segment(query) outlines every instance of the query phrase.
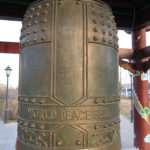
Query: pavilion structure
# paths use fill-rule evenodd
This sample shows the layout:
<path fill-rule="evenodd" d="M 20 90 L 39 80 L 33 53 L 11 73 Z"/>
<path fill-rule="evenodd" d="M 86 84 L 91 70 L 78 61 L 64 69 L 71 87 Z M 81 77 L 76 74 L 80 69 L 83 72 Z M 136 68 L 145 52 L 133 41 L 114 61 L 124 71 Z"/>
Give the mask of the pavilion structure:
<path fill-rule="evenodd" d="M 119 49 L 119 62 L 120 66 L 132 72 L 134 77 L 133 81 L 133 85 L 135 93 L 134 112 L 134 128 L 135 136 L 134 143 L 137 148 L 144 150 L 150 150 L 150 113 L 149 106 L 148 87 L 147 72 L 150 67 L 150 47 L 146 47 L 146 31 L 150 30 L 150 0 L 102 0 L 105 2 L 112 8 L 116 23 L 118 29 L 121 29 L 132 35 L 132 49 Z M 26 10 L 30 3 L 34 2 L 36 0 L 0 0 L 0 19 L 22 21 Z M 19 47 L 19 43 L 13 43 L 2 41 L 4 42 L 0 42 L 0 53 L 14 53 L 19 54 L 20 52 Z M 129 60 L 124 62 L 124 59 Z"/>

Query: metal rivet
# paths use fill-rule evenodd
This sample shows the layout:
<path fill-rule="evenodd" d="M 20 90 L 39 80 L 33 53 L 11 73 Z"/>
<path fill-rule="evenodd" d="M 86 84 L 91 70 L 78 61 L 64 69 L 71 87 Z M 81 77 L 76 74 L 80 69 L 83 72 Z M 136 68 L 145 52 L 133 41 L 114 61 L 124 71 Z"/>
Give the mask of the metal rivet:
<path fill-rule="evenodd" d="M 30 31 L 27 31 L 26 34 L 29 35 L 30 35 Z"/>
<path fill-rule="evenodd" d="M 78 139 L 76 142 L 76 145 L 80 145 L 81 143 L 80 139 L 79 141 Z"/>
<path fill-rule="evenodd" d="M 109 35 L 110 36 L 112 36 L 112 32 L 110 30 Z"/>
<path fill-rule="evenodd" d="M 33 42 L 37 42 L 37 38 L 33 38 Z"/>
<path fill-rule="evenodd" d="M 38 13 L 36 13 L 37 18 L 39 16 L 41 15 Z"/>
<path fill-rule="evenodd" d="M 42 136 L 45 137 L 46 135 L 46 133 L 42 133 Z"/>
<path fill-rule="evenodd" d="M 118 45 L 114 48 L 118 49 L 120 47 Z M 120 101 L 120 100 L 119 99 L 119 101 Z"/>
<path fill-rule="evenodd" d="M 107 123 L 106 125 L 103 125 L 103 128 L 107 128 L 108 127 Z"/>
<path fill-rule="evenodd" d="M 41 9 L 41 5 L 38 5 L 37 8 L 40 9 Z"/>
<path fill-rule="evenodd" d="M 35 25 L 38 24 L 38 20 L 35 20 L 34 23 Z"/>
<path fill-rule="evenodd" d="M 61 146 L 62 144 L 62 140 L 61 142 L 60 140 L 56 142 L 57 146 Z"/>
<path fill-rule="evenodd" d="M 32 19 L 34 17 L 31 15 L 30 14 L 29 19 Z"/>
<path fill-rule="evenodd" d="M 35 128 L 35 124 L 33 122 L 31 125 L 31 128 Z"/>
<path fill-rule="evenodd" d="M 46 32 L 46 28 L 44 26 L 41 30 L 44 32 L 45 30 Z"/>
<path fill-rule="evenodd" d="M 25 97 L 24 102 L 28 102 L 28 98 L 26 98 Z"/>
<path fill-rule="evenodd" d="M 93 20 L 93 23 L 96 24 L 97 24 L 97 22 L 94 18 Z"/>
<path fill-rule="evenodd" d="M 106 40 L 105 38 L 104 38 L 102 38 L 102 42 L 104 42 L 105 44 Z"/>
<path fill-rule="evenodd" d="M 25 16 L 23 23 L 25 23 L 26 22 L 28 18 L 26 17 Z"/>
<path fill-rule="evenodd" d="M 30 42 L 30 40 L 26 40 L 26 43 L 29 44 Z"/>
<path fill-rule="evenodd" d="M 49 14 L 48 13 L 46 10 L 42 13 L 45 15 Z"/>
<path fill-rule="evenodd" d="M 34 32 L 32 33 L 37 33 L 39 31 L 36 29 L 32 31 Z"/>
<path fill-rule="evenodd" d="M 114 26 L 113 31 L 116 31 L 116 28 Z"/>
<path fill-rule="evenodd" d="M 31 25 L 31 23 L 28 23 L 28 27 L 32 26 Z"/>
<path fill-rule="evenodd" d="M 97 104 L 99 103 L 98 99 L 94 99 L 94 103 Z"/>
<path fill-rule="evenodd" d="M 111 26 L 111 24 L 108 24 L 109 29 Z"/>
<path fill-rule="evenodd" d="M 106 103 L 106 100 L 104 98 L 103 103 Z"/>
<path fill-rule="evenodd" d="M 31 101 L 32 103 L 36 103 L 36 99 L 34 97 Z"/>
<path fill-rule="evenodd" d="M 93 29 L 94 32 L 97 32 L 98 30 L 97 26 L 96 28 L 95 26 Z"/>
<path fill-rule="evenodd" d="M 32 7 L 31 10 L 32 11 L 34 11 L 36 9 Z"/>
<path fill-rule="evenodd" d="M 112 126 L 116 123 L 112 122 L 111 125 Z"/>
<path fill-rule="evenodd" d="M 43 19 L 43 23 L 46 23 L 47 21 L 47 19 Z"/>
<path fill-rule="evenodd" d="M 81 1 L 79 0 L 77 0 L 76 4 L 79 5 L 81 4 Z"/>
<path fill-rule="evenodd" d="M 96 125 L 95 124 L 94 129 L 98 129 L 98 125 Z"/>
<path fill-rule="evenodd" d="M 26 35 L 22 34 L 21 38 L 24 38 L 25 36 Z"/>
<path fill-rule="evenodd" d="M 62 3 L 62 1 L 60 0 L 56 3 L 59 5 L 63 4 Z"/>
<path fill-rule="evenodd" d="M 96 37 L 95 35 L 93 38 L 94 41 L 97 41 L 98 39 L 97 35 Z"/>
<path fill-rule="evenodd" d="M 44 129 L 44 125 L 40 125 L 40 129 Z"/>
<path fill-rule="evenodd" d="M 43 40 L 46 40 L 46 38 L 47 37 L 43 36 L 42 35 L 41 40 L 45 41 Z"/>
<path fill-rule="evenodd" d="M 43 100 L 40 101 L 40 104 L 44 104 L 45 102 L 44 98 Z"/>
<path fill-rule="evenodd" d="M 27 127 L 28 125 L 27 121 L 26 123 L 25 121 L 24 126 Z"/>
<path fill-rule="evenodd" d="M 41 136 L 38 136 L 37 139 L 41 139 Z M 40 145 L 41 145 L 41 144 L 40 143 Z"/>
<path fill-rule="evenodd" d="M 49 4 L 47 3 L 44 5 L 47 7 L 49 7 Z"/>
<path fill-rule="evenodd" d="M 104 34 L 107 32 L 103 29 L 102 32 Z"/>
<path fill-rule="evenodd" d="M 23 97 L 20 97 L 20 101 L 23 101 Z M 23 43 L 24 43 L 24 42 L 23 41 Z"/>

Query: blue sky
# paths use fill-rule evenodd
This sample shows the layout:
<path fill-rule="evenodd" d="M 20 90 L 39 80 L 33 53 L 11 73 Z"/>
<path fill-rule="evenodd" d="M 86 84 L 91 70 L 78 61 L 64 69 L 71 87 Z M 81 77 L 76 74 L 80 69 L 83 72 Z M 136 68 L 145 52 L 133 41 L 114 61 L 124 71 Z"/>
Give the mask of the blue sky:
<path fill-rule="evenodd" d="M 12 87 L 16 87 L 18 86 L 19 66 L 19 55 L 13 54 L 4 54 L 0 53 L 0 83 L 5 84 L 6 82 L 6 77 L 4 69 L 9 65 L 13 70 L 9 80 L 10 82 L 10 86 Z M 22 23 L 20 22 L 8 21 L 0 20 L 0 41 L 17 42 L 19 42 L 20 32 L 22 25 Z M 131 48 L 131 35 L 126 33 L 123 31 L 118 31 L 119 43 L 119 47 L 122 48 Z M 127 71 L 123 71 L 122 79 L 122 83 L 125 83 L 127 79 L 128 83 L 129 81 L 128 73 Z M 150 33 L 147 33 L 147 40 L 147 45 L 150 45 L 150 39 Z"/>

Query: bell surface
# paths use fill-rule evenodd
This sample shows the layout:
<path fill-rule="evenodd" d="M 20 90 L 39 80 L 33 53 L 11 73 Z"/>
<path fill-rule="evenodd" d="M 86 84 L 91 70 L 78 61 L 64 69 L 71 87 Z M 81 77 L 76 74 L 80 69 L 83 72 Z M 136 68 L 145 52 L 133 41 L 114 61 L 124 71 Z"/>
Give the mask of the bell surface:
<path fill-rule="evenodd" d="M 21 51 L 20 54 L 20 68 L 19 91 L 18 104 L 19 102 L 18 119 L 18 150 L 121 150 L 120 137 L 119 97 L 118 90 L 118 42 L 116 26 L 112 12 L 109 6 L 100 0 L 39 0 L 29 6 L 24 18 L 20 44 Z"/>

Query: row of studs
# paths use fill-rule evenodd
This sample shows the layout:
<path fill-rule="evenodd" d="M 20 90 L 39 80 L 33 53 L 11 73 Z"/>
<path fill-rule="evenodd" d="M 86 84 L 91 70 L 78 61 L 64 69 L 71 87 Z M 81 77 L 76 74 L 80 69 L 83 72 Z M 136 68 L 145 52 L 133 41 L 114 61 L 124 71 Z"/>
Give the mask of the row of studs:
<path fill-rule="evenodd" d="M 38 10 L 38 11 L 44 8 L 49 8 L 49 7 L 51 3 L 46 3 L 42 4 L 38 4 L 37 6 L 33 6 L 29 9 L 27 11 L 25 15 L 24 14 L 24 18 L 28 16 L 26 15 L 30 15 L 28 14 L 33 13 Z"/>
<path fill-rule="evenodd" d="M 109 103 L 119 102 L 120 101 L 120 97 L 116 97 L 118 96 L 114 97 L 108 97 L 104 98 L 106 97 L 102 98 L 95 98 L 93 102 L 95 103 L 93 104 L 97 104 L 106 103 L 104 104 Z"/>
<path fill-rule="evenodd" d="M 25 34 L 23 32 L 20 38 L 20 40 L 21 40 L 27 36 L 28 36 L 33 33 L 34 34 L 38 33 L 39 30 L 37 29 L 35 29 L 32 31 L 27 30 Z M 41 30 L 43 32 L 44 32 L 48 29 L 46 27 L 42 27 Z"/>
<path fill-rule="evenodd" d="M 38 19 L 33 20 L 33 23 L 31 22 L 32 20 L 30 22 L 30 19 L 33 19 L 35 17 L 40 17 L 41 14 L 46 16 L 48 14 L 48 10 L 45 10 L 40 14 L 40 12 L 37 12 L 38 11 L 41 9 L 43 8 L 45 9 L 45 7 L 49 7 L 50 5 L 50 3 L 46 3 L 42 5 L 40 3 L 37 7 L 33 7 L 27 10 L 27 12 L 25 16 L 24 22 L 23 23 L 22 34 L 20 38 L 21 42 L 20 46 L 22 47 L 30 45 L 35 43 L 44 42 L 48 39 L 47 38 L 45 35 L 43 35 L 40 37 L 39 38 L 37 34 L 37 37 L 32 37 L 32 39 L 27 38 L 25 37 L 28 36 L 31 34 L 31 31 L 30 31 L 27 29 L 35 25 L 38 25 L 39 21 Z M 36 26 L 35 30 L 34 28 L 32 32 L 34 33 L 33 34 L 39 33 L 37 32 L 39 31 Z M 46 27 L 42 27 L 41 31 L 44 32 L 48 29 Z M 46 23 L 47 21 L 47 20 L 45 17 L 43 20 L 42 18 L 42 23 Z M 26 38 L 25 40 L 22 39 Z M 37 11 L 35 12 L 36 9 Z M 34 15 L 32 14 L 35 13 Z M 27 22 L 28 22 L 27 24 L 26 22 Z M 25 26 L 25 22 L 26 24 Z"/>
<path fill-rule="evenodd" d="M 20 102 L 22 102 L 34 104 L 49 104 L 46 102 L 48 102 L 51 100 L 48 98 L 33 98 L 23 97 L 19 97 L 18 100 Z M 107 97 L 95 98 L 93 99 L 93 103 L 97 105 L 98 104 L 105 103 L 103 104 L 110 103 L 119 102 L 120 101 L 120 97 L 116 96 L 112 97 Z M 48 99 L 48 101 L 46 100 Z"/>
<path fill-rule="evenodd" d="M 25 16 L 24 23 L 27 21 L 31 21 L 29 20 L 33 19 L 37 17 L 40 17 L 41 14 L 42 18 L 44 16 L 48 15 L 48 11 L 46 10 L 45 10 L 40 14 L 39 12 L 37 12 L 33 15 L 34 14 L 31 14 L 26 17 Z"/>
<path fill-rule="evenodd" d="M 23 120 L 18 119 L 18 123 L 19 125 L 24 127 L 27 128 L 36 128 L 42 130 L 46 129 L 45 128 L 45 125 L 43 124 L 30 123 L 26 121 L 21 121 Z"/>
<path fill-rule="evenodd" d="M 45 130 L 45 125 L 43 124 L 38 124 L 31 122 L 33 123 L 29 123 L 29 122 L 18 119 L 18 123 L 19 125 L 24 127 L 27 128 L 34 128 L 38 129 Z M 120 120 L 118 120 L 116 121 L 111 122 L 101 125 L 94 125 L 93 128 L 95 130 L 106 128 L 108 128 L 119 124 L 120 122 Z"/>
<path fill-rule="evenodd" d="M 44 36 L 42 36 L 38 39 L 37 37 L 33 37 L 33 39 L 28 39 L 21 41 L 20 46 L 22 48 L 26 46 L 28 46 L 36 43 L 47 42 L 51 40 L 47 40 L 46 36 L 42 35 Z"/>
<path fill-rule="evenodd" d="M 23 97 L 19 97 L 18 100 L 20 102 L 22 102 L 34 104 L 45 104 L 47 99 L 49 98 L 33 98 Z"/>
<path fill-rule="evenodd" d="M 118 120 L 116 121 L 110 122 L 105 124 L 101 126 L 102 125 L 94 125 L 94 128 L 95 130 L 103 128 L 108 128 L 119 124 L 120 122 L 120 120 Z"/>
<path fill-rule="evenodd" d="M 99 14 L 97 15 L 101 17 L 101 19 L 104 18 L 108 20 L 111 20 L 112 18 L 112 22 L 114 22 L 114 18 L 115 18 L 112 13 L 112 11 L 107 8 L 103 5 L 101 6 L 93 4 L 91 4 L 91 7 L 92 13 L 95 17 L 96 14 Z M 105 15 L 102 13 L 105 12 Z M 97 12 L 99 12 L 99 13 L 95 13 Z M 96 12 L 95 11 L 96 9 Z"/>
<path fill-rule="evenodd" d="M 47 3 L 41 4 L 36 5 L 38 6 L 33 6 L 29 9 L 27 11 L 25 15 L 24 16 L 25 19 L 26 17 L 25 21 L 27 18 L 26 19 L 27 16 L 28 15 L 31 13 L 33 13 L 38 10 L 42 10 L 41 9 L 46 7 L 46 8 L 50 6 L 51 4 L 51 2 Z M 63 0 L 58 0 L 57 3 L 59 5 L 63 4 Z M 76 4 L 79 5 L 81 4 L 81 0 L 76 0 Z M 30 20 L 33 16 L 31 14 L 29 17 Z M 43 14 L 46 15 L 47 13 L 45 10 Z M 38 16 L 39 16 L 38 12 L 37 15 Z"/>
<path fill-rule="evenodd" d="M 29 21 L 34 18 L 38 17 L 39 19 L 40 16 L 44 17 L 42 16 L 47 16 L 48 14 L 48 9 L 45 9 L 46 7 L 50 7 L 48 6 L 51 4 L 47 3 L 46 4 L 42 6 L 43 5 L 38 5 L 37 7 L 33 7 L 29 9 L 26 13 L 24 17 L 24 20 L 23 25 L 28 21 Z M 34 23 L 35 25 L 38 24 L 38 20 L 35 20 Z M 30 21 L 27 25 L 28 28 L 29 27 L 31 26 L 31 23 Z M 42 22 L 44 23 L 48 20 L 45 19 L 44 18 Z M 41 13 L 39 12 L 41 8 L 42 9 L 43 9 L 44 7 L 44 9 Z M 23 26 L 23 31 L 26 27 L 24 26 Z M 35 11 L 36 10 L 38 11 Z"/>
<path fill-rule="evenodd" d="M 117 42 L 118 40 L 118 39 L 116 35 L 117 31 L 115 26 L 116 26 L 115 22 L 114 21 L 114 16 L 112 16 L 111 20 L 112 18 L 112 24 L 113 22 L 114 26 L 113 28 L 110 23 L 107 24 L 108 28 L 111 28 L 112 27 L 112 30 L 114 31 L 115 35 L 113 36 L 113 32 L 112 31 L 109 31 L 108 34 L 111 38 L 112 36 L 114 40 L 115 39 Z M 98 32 L 98 27 L 96 26 L 97 22 L 97 21 L 98 20 L 94 19 L 92 20 L 95 26 L 93 29 L 93 30 L 95 33 Z M 109 39 L 108 44 L 115 47 L 116 48 L 118 48 L 118 43 L 116 42 L 114 45 L 113 42 L 114 41 L 110 40 Z M 98 36 L 94 36 L 93 39 L 95 42 L 98 41 Z M 106 30 L 104 29 L 102 29 L 102 32 L 104 36 L 106 34 Z M 106 45 L 106 39 L 103 37 L 102 39 L 102 43 L 105 43 Z M 104 28 L 105 26 L 105 22 L 103 21 L 102 20 L 101 24 Z M 95 17 L 96 13 L 93 9 L 92 13 L 92 15 L 94 15 Z M 101 18 L 104 18 L 104 15 L 101 13 L 99 14 Z M 105 19 L 109 20 L 111 18 L 107 15 Z M 105 8 L 105 11 L 106 9 L 108 13 L 108 9 Z M 103 7 L 100 7 L 100 11 L 102 8 Z M 92 9 L 94 5 L 91 5 L 92 7 Z"/>
<path fill-rule="evenodd" d="M 112 36 L 112 32 L 110 30 L 108 34 L 112 39 L 113 37 L 113 40 L 111 40 L 111 39 L 107 41 L 105 37 L 102 37 L 102 40 L 99 42 L 103 42 L 102 43 L 107 45 L 108 44 L 113 47 L 118 48 L 118 40 L 119 40 L 117 36 Z M 100 37 L 99 37 L 96 35 L 93 36 L 93 41 L 96 42 L 98 42 Z M 98 32 L 97 27 L 94 27 L 93 30 L 94 32 Z M 106 33 L 104 29 L 102 29 L 102 30 L 103 35 L 107 34 Z M 116 42 L 115 43 L 113 42 L 115 39 Z"/>

